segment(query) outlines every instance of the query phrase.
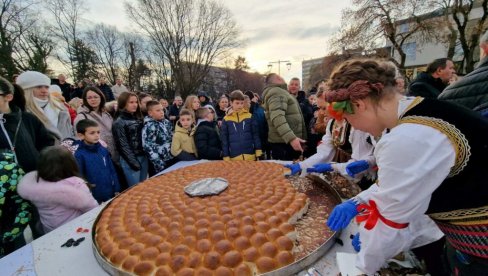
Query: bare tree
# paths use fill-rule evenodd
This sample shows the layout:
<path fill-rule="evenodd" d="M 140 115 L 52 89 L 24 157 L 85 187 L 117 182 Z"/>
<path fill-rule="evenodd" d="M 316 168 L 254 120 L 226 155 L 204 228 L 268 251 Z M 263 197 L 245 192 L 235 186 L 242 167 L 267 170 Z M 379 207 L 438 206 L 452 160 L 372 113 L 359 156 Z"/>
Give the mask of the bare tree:
<path fill-rule="evenodd" d="M 35 22 L 31 16 L 29 10 L 34 3 L 30 1 L 1 0 L 0 21 L 0 74 L 9 78 L 14 74 L 18 73 L 19 69 L 15 63 L 14 59 L 15 45 L 20 40 L 22 36 Z"/>
<path fill-rule="evenodd" d="M 124 41 L 123 34 L 120 32 L 113 26 L 102 24 L 97 24 L 88 32 L 87 37 L 91 44 L 97 58 L 98 63 L 105 75 L 111 83 L 115 83 L 116 78 L 119 73 L 119 69 L 124 49 Z"/>
<path fill-rule="evenodd" d="M 32 70 L 47 73 L 48 71 L 48 58 L 55 47 L 55 43 L 51 35 L 51 30 L 46 26 L 35 26 L 35 25 L 21 32 L 20 37 L 14 45 L 13 59 L 18 69 L 23 71 Z"/>
<path fill-rule="evenodd" d="M 215 62 L 229 50 L 239 45 L 238 36 L 239 32 L 229 10 L 221 4 L 211 0 L 179 0 L 171 1 L 149 0 L 137 0 L 135 4 L 126 3 L 126 10 L 130 18 L 145 31 L 158 54 L 166 59 L 171 69 L 171 77 L 176 85 L 176 92 L 183 96 L 196 92 L 209 69 L 209 66 Z"/>
<path fill-rule="evenodd" d="M 137 78 L 136 73 L 137 61 L 144 58 L 146 45 L 144 38 L 136 34 L 132 33 L 124 33 L 123 38 L 123 51 L 121 55 L 122 56 L 121 60 L 122 60 L 121 76 L 123 76 L 130 90 L 140 89 L 140 83 Z"/>
<path fill-rule="evenodd" d="M 477 60 L 474 55 L 475 51 L 479 44 L 479 40 L 485 29 L 485 25 L 488 14 L 488 0 L 443 0 L 441 1 L 437 1 L 445 11 L 445 17 L 444 17 L 446 24 L 449 28 L 451 34 L 449 46 L 448 57 L 453 57 L 456 44 L 458 41 L 463 51 L 463 58 L 461 67 L 467 73 L 472 71 Z M 480 10 L 481 17 L 473 18 L 473 10 L 477 8 Z M 450 18 L 452 15 L 452 21 Z"/>
<path fill-rule="evenodd" d="M 406 59 L 406 55 L 403 45 L 411 39 L 415 37 L 415 41 L 422 43 L 439 39 L 439 21 L 434 17 L 424 14 L 433 10 L 431 1 L 419 0 L 353 0 L 352 3 L 354 7 L 343 10 L 341 30 L 339 34 L 332 42 L 336 50 L 347 48 L 361 48 L 366 50 L 377 48 L 385 40 L 391 45 L 400 58 L 399 62 L 395 61 L 400 68 L 404 67 Z M 402 19 L 404 19 L 405 28 L 400 29 L 397 22 Z"/>
<path fill-rule="evenodd" d="M 78 80 L 82 79 L 89 76 L 96 76 L 96 60 L 95 53 L 91 47 L 83 39 L 83 34 L 80 28 L 81 14 L 85 7 L 85 0 L 46 0 L 46 7 L 53 14 L 57 26 L 55 34 L 61 41 L 64 53 L 58 56 L 58 59 L 63 63 L 68 66 L 73 77 Z"/>

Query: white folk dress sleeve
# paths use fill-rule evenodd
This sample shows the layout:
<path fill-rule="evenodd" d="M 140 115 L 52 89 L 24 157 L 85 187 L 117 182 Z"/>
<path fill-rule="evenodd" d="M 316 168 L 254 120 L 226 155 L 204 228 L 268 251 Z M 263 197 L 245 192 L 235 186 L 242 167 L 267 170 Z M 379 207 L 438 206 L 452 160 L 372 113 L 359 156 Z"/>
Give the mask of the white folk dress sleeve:
<path fill-rule="evenodd" d="M 379 169 L 378 174 L 378 186 L 364 192 L 356 198 L 362 201 L 372 200 L 376 203 L 379 213 L 388 220 L 398 223 L 409 223 L 408 227 L 401 229 L 393 228 L 379 220 L 371 230 L 364 229 L 364 221 L 360 226 L 361 249 L 358 255 L 356 263 L 357 267 L 366 273 L 371 274 L 376 272 L 390 258 L 403 251 L 435 241 L 442 237 L 442 233 L 425 214 L 432 194 L 448 175 L 455 161 L 455 151 L 447 137 L 436 129 L 418 124 L 403 124 L 396 127 L 379 141 L 374 152 Z"/>
<path fill-rule="evenodd" d="M 345 163 L 336 163 L 332 165 L 335 171 L 339 173 L 345 177 L 353 181 L 355 180 L 359 181 L 368 171 L 356 175 L 355 178 L 351 178 L 346 172 L 346 168 L 349 163 L 356 161 L 363 160 L 367 161 L 371 168 L 377 165 L 373 154 L 374 146 L 366 141 L 370 135 L 362 131 L 351 128 L 349 139 L 350 144 L 351 142 L 352 150 L 351 159 Z"/>
<path fill-rule="evenodd" d="M 335 149 L 332 142 L 332 138 L 330 130 L 331 124 L 335 120 L 329 120 L 326 129 L 326 134 L 322 138 L 321 144 L 317 147 L 317 153 L 313 155 L 305 160 L 299 163 L 303 173 L 308 168 L 312 167 L 315 165 L 321 163 L 326 163 L 331 162 L 335 154 Z"/>

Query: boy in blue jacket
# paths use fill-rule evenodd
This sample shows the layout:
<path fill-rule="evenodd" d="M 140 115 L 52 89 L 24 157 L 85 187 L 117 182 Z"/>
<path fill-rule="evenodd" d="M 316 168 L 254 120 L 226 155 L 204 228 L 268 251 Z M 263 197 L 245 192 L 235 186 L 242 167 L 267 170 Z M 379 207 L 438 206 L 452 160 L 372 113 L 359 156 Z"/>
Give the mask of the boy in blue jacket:
<path fill-rule="evenodd" d="M 150 162 L 153 164 L 156 174 L 164 170 L 166 166 L 166 162 L 170 161 L 173 158 L 171 154 L 171 144 L 173 135 L 172 132 L 172 124 L 164 116 L 164 110 L 162 105 L 156 101 L 150 101 L 146 104 L 146 108 L 149 115 L 144 118 L 144 126 L 142 132 L 142 138 L 143 148 L 149 158 Z"/>
<path fill-rule="evenodd" d="M 252 118 L 252 114 L 244 108 L 244 95 L 241 91 L 237 90 L 230 93 L 230 98 L 232 110 L 229 114 L 224 117 L 221 128 L 221 137 L 224 160 L 255 160 L 262 156 L 261 144 L 257 122 Z"/>
<path fill-rule="evenodd" d="M 88 119 L 84 119 L 79 121 L 76 127 L 78 137 L 81 139 L 78 147 L 74 155 L 79 167 L 81 176 L 90 183 L 96 185 L 92 190 L 93 197 L 100 203 L 110 199 L 120 192 L 120 187 L 116 172 L 110 154 L 107 149 L 100 144 L 100 128 L 96 122 Z"/>

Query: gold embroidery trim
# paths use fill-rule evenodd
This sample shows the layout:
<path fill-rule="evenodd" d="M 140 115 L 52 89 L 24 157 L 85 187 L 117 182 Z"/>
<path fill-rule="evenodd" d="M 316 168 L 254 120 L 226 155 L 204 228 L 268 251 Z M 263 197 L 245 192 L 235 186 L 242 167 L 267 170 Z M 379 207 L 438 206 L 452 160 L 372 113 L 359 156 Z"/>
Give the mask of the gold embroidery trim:
<path fill-rule="evenodd" d="M 400 118 L 403 117 L 404 114 L 422 102 L 425 99 L 422 97 L 415 97 L 414 99 L 405 110 L 401 113 Z"/>
<path fill-rule="evenodd" d="M 488 223 L 488 206 L 483 206 L 483 207 L 467 209 L 463 209 L 445 212 L 430 214 L 429 215 L 432 219 L 452 223 L 450 224 L 465 225 L 471 225 Z"/>
<path fill-rule="evenodd" d="M 453 146 L 455 150 L 456 156 L 455 164 L 451 169 L 450 173 L 448 177 L 454 176 L 460 173 L 466 166 L 469 160 L 471 154 L 470 150 L 471 150 L 470 146 L 465 136 L 453 125 L 443 120 L 436 118 L 420 116 L 407 116 L 399 120 L 399 124 L 404 123 L 408 123 L 419 124 L 427 126 L 434 128 L 438 130 L 447 136 Z"/>

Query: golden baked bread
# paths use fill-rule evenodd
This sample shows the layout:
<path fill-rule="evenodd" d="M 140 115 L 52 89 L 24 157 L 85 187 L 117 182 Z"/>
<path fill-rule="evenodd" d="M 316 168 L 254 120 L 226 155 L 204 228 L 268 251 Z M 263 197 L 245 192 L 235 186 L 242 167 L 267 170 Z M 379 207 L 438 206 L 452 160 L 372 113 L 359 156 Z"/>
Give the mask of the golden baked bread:
<path fill-rule="evenodd" d="M 138 275 L 251 275 L 271 271 L 287 265 L 294 261 L 292 251 L 294 247 L 293 239 L 296 235 L 293 224 L 305 212 L 308 205 L 307 195 L 297 192 L 283 175 L 283 166 L 274 163 L 243 161 L 219 161 L 200 164 L 176 170 L 156 178 L 149 179 L 117 197 L 102 212 L 96 224 L 95 244 L 101 256 L 113 266 L 122 271 Z M 223 177 L 229 182 L 228 188 L 219 195 L 204 197 L 191 197 L 184 193 L 184 187 L 193 181 L 210 177 Z"/>

